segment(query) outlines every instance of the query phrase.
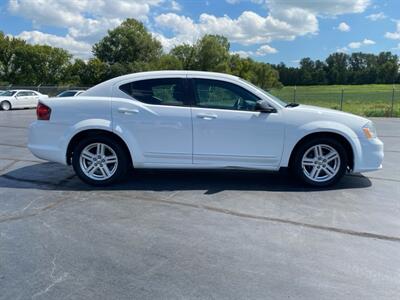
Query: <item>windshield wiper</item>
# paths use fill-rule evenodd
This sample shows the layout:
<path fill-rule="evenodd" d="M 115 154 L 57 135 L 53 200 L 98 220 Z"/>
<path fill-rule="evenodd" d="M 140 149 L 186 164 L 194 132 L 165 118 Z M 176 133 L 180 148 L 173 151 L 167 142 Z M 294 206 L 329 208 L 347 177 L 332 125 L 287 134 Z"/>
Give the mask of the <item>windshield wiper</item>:
<path fill-rule="evenodd" d="M 295 103 L 291 102 L 293 103 L 289 103 L 284 107 L 296 107 L 300 105 L 297 103 Z"/>

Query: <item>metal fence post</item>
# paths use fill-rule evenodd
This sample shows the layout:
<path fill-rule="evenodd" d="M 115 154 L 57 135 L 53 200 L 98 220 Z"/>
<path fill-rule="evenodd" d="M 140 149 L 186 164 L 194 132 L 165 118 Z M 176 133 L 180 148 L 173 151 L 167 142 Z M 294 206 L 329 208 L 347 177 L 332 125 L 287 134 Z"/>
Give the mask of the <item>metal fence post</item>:
<path fill-rule="evenodd" d="M 296 88 L 297 90 L 296 86 L 295 84 L 293 98 L 293 102 L 296 103 Z"/>
<path fill-rule="evenodd" d="M 343 106 L 344 94 L 344 90 L 343 87 L 341 91 L 340 106 L 340 110 L 342 111 L 343 110 Z"/>
<path fill-rule="evenodd" d="M 394 109 L 394 102 L 395 94 L 395 90 L 394 85 L 392 91 L 391 106 L 391 110 L 390 117 L 393 117 Z"/>

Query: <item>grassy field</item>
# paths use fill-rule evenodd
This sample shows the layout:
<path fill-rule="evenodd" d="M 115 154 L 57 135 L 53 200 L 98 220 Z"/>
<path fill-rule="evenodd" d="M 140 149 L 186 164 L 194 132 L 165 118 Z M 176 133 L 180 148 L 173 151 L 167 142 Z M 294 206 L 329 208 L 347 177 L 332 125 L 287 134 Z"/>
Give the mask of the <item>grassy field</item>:
<path fill-rule="evenodd" d="M 342 110 L 356 114 L 372 117 L 389 117 L 392 113 L 392 96 L 394 87 L 394 96 L 393 117 L 400 117 L 400 85 L 370 84 L 372 85 L 345 85 L 301 86 L 295 87 L 291 86 L 287 86 L 281 89 L 272 89 L 270 92 L 274 95 L 288 102 L 295 102 L 331 108 L 340 110 L 341 106 L 342 91 L 343 89 L 343 97 Z"/>

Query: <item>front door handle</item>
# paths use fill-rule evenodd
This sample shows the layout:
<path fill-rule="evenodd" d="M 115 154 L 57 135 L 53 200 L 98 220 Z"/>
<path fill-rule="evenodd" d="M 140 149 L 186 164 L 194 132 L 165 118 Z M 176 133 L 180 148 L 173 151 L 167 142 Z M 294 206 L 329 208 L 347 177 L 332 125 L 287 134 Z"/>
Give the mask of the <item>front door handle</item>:
<path fill-rule="evenodd" d="M 214 114 L 198 114 L 197 117 L 205 120 L 209 120 L 216 119 L 218 116 Z"/>
<path fill-rule="evenodd" d="M 122 108 L 118 108 L 118 112 L 120 113 L 127 114 L 131 114 L 138 113 L 139 111 L 138 109 L 134 109 Z"/>

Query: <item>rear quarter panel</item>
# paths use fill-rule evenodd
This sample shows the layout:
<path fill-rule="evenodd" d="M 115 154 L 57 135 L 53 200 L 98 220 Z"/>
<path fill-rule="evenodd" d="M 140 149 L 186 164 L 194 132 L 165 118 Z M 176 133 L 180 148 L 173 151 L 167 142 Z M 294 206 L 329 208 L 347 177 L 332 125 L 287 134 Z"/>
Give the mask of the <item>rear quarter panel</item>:
<path fill-rule="evenodd" d="M 108 131 L 112 131 L 111 118 L 111 103 L 110 98 L 94 97 L 69 97 L 67 98 L 57 98 L 41 99 L 40 101 L 51 108 L 51 116 L 49 121 L 35 121 L 31 126 L 29 142 L 33 148 L 35 144 L 47 147 L 50 154 L 54 152 L 55 157 L 42 158 L 66 164 L 66 153 L 69 142 L 75 135 L 82 131 L 90 129 L 102 129 Z"/>

